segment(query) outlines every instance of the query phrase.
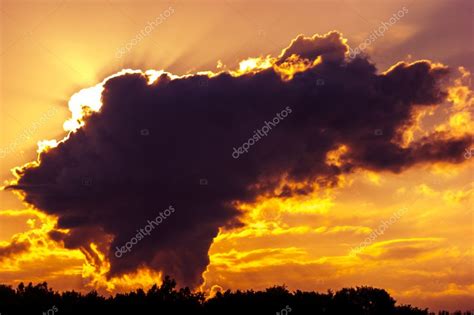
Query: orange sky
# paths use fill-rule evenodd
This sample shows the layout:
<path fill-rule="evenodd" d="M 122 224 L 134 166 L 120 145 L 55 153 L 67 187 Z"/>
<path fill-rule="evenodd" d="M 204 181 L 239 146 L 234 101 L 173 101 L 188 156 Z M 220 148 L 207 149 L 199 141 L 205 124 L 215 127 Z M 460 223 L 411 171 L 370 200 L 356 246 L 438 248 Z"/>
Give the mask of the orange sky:
<path fill-rule="evenodd" d="M 366 49 L 381 72 L 400 60 L 410 61 L 428 59 L 446 64 L 454 69 L 465 66 L 457 72 L 458 81 L 450 88 L 449 110 L 421 112 L 419 124 L 413 127 L 414 137 L 428 130 L 448 130 L 453 133 L 472 132 L 472 96 L 470 74 L 473 70 L 472 22 L 469 13 L 473 5 L 468 1 L 368 1 L 364 0 L 318 1 L 159 1 L 0 1 L 1 14 L 0 97 L 0 149 L 13 148 L 0 156 L 0 180 L 12 180 L 10 169 L 35 159 L 37 141 L 64 138 L 63 123 L 71 116 L 66 104 L 70 96 L 81 89 L 95 85 L 107 76 L 123 69 L 164 69 L 178 75 L 206 70 L 218 71 L 218 64 L 234 70 L 240 61 L 249 57 L 276 55 L 298 34 L 310 35 L 335 30 L 341 31 L 351 47 L 356 47 L 382 22 L 405 5 L 409 13 Z M 263 199 L 255 204 L 241 204 L 245 214 L 245 227 L 232 230 L 222 230 L 210 249 L 211 263 L 205 273 L 204 290 L 260 288 L 285 283 L 291 289 L 324 290 L 367 284 L 386 289 L 400 302 L 436 309 L 474 309 L 473 186 L 473 159 L 467 156 L 464 163 L 457 165 L 419 165 L 399 174 L 362 171 L 342 178 L 339 187 L 316 192 L 311 196 L 282 200 Z M 25 207 L 12 192 L 0 191 L 0 248 L 28 239 L 32 246 L 0 261 L 0 283 L 16 284 L 20 281 L 48 281 L 56 289 L 98 289 L 111 292 L 149 285 L 161 276 L 147 270 L 131 275 L 106 281 L 107 261 L 103 260 L 100 267 L 92 266 L 80 251 L 64 249 L 45 235 L 53 228 L 56 219 Z M 163 23 L 119 59 L 116 52 L 128 43 L 152 20 L 171 6 L 174 12 Z M 361 243 L 391 218 L 382 235 L 378 235 L 354 252 Z M 337 163 L 337 151 L 330 159 Z M 29 138 L 21 136 L 28 130 Z"/>

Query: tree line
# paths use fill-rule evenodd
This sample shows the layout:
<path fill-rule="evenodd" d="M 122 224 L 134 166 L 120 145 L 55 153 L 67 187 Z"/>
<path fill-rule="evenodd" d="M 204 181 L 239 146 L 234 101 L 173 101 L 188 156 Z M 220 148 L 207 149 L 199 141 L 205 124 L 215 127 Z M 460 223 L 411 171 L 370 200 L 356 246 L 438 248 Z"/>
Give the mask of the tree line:
<path fill-rule="evenodd" d="M 298 290 L 291 292 L 284 286 L 275 286 L 262 291 L 246 290 L 217 292 L 212 298 L 208 298 L 201 292 L 194 292 L 187 287 L 178 289 L 173 279 L 166 277 L 160 286 L 154 285 L 147 291 L 140 289 L 126 293 L 120 293 L 107 297 L 101 296 L 95 290 L 85 294 L 74 291 L 55 292 L 45 282 L 34 285 L 30 282 L 27 286 L 20 282 L 16 289 L 6 285 L 0 285 L 0 315 L 26 315 L 43 314 L 47 315 L 104 314 L 151 314 L 234 315 L 248 314 L 269 315 L 293 315 L 308 314 L 340 315 L 344 314 L 359 315 L 430 315 L 429 309 L 422 309 L 408 305 L 396 305 L 396 301 L 383 289 L 368 287 L 345 288 L 335 292 L 330 290 L 326 293 L 306 292 Z M 456 312 L 455 315 L 474 315 L 470 312 Z M 444 312 L 438 314 L 447 315 L 450 313 Z"/>

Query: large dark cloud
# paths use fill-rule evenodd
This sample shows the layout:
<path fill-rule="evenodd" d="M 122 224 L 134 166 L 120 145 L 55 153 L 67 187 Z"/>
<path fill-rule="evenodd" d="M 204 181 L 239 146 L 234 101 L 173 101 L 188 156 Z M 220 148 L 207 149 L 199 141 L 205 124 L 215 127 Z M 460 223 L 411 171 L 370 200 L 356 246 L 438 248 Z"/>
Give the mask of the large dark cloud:
<path fill-rule="evenodd" d="M 102 96 L 103 106 L 100 112 L 89 116 L 85 125 L 57 147 L 41 154 L 39 166 L 28 166 L 19 171 L 19 183 L 10 187 L 23 191 L 25 200 L 40 209 L 59 216 L 59 228 L 70 228 L 69 235 L 58 232 L 52 235 L 72 248 L 87 248 L 90 242 L 107 243 L 104 235 L 111 235 L 113 239 L 108 254 L 111 264 L 110 276 L 133 271 L 144 266 L 170 274 L 183 285 L 198 285 L 209 261 L 208 249 L 219 228 L 239 224 L 234 201 L 250 201 L 262 194 L 271 194 L 282 178 L 331 185 L 337 183 L 337 175 L 361 168 L 398 172 L 417 163 L 439 161 L 462 162 L 464 149 L 469 145 L 469 137 L 453 139 L 444 134 L 433 134 L 405 147 L 400 146 L 400 132 L 413 122 L 413 111 L 416 107 L 441 103 L 445 96 L 439 89 L 438 80 L 447 75 L 448 70 L 425 61 L 409 64 L 400 63 L 387 73 L 378 74 L 374 65 L 361 58 L 349 61 L 343 58 L 347 49 L 337 32 L 324 37 L 298 38 L 280 55 L 277 64 L 282 65 L 286 58 L 295 54 L 312 61 L 321 55 L 322 62 L 286 81 L 272 68 L 236 77 L 224 72 L 211 78 L 200 74 L 174 79 L 164 74 L 152 85 L 147 85 L 147 78 L 140 74 L 128 74 L 108 79 Z M 114 257 L 115 246 L 121 246 L 170 204 L 177 210 L 122 258 Z M 233 148 L 240 146 L 288 105 L 292 112 L 237 160 L 232 157 Z M 326 153 L 344 144 L 350 150 L 342 156 L 340 166 L 326 164 Z M 306 192 L 285 187 L 284 195 Z M 208 185 L 200 185 L 200 179 L 207 179 Z"/>

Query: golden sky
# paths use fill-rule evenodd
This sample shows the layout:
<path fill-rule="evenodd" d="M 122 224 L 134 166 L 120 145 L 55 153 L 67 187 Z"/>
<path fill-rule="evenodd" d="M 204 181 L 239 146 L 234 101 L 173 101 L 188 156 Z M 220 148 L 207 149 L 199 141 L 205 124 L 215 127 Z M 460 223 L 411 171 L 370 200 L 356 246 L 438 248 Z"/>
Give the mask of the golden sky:
<path fill-rule="evenodd" d="M 62 125 L 71 115 L 66 103 L 76 91 L 96 85 L 106 77 L 123 69 L 162 69 L 180 75 L 208 70 L 237 69 L 240 61 L 252 57 L 276 56 L 299 34 L 324 34 L 333 30 L 341 32 L 351 47 L 356 47 L 396 11 L 405 6 L 409 12 L 366 49 L 381 73 L 397 62 L 427 59 L 445 64 L 453 69 L 458 79 L 450 86 L 446 110 L 426 110 L 419 113 L 419 121 L 406 134 L 406 141 L 429 130 L 446 130 L 453 134 L 472 132 L 472 114 L 473 98 L 470 73 L 474 70 L 472 60 L 472 3 L 465 1 L 392 0 L 290 1 L 101 1 L 0 1 L 1 16 L 0 93 L 0 147 L 4 150 L 0 158 L 0 178 L 3 182 L 14 179 L 10 170 L 35 159 L 38 140 L 61 139 L 66 135 Z M 341 176 L 338 187 L 317 190 L 310 195 L 285 199 L 261 198 L 255 203 L 238 205 L 245 213 L 243 227 L 221 230 L 209 250 L 210 262 L 204 275 L 204 290 L 262 288 L 285 283 L 290 289 L 323 290 L 362 285 L 384 288 L 399 302 L 437 309 L 474 309 L 474 253 L 473 160 L 466 149 L 465 163 L 457 164 L 442 164 L 417 165 L 400 173 L 363 171 Z M 103 292 L 117 292 L 159 281 L 160 273 L 145 269 L 119 278 L 105 279 L 109 264 L 98 248 L 96 266 L 79 250 L 69 250 L 48 238 L 47 233 L 53 229 L 57 218 L 27 207 L 10 191 L 0 191 L 0 283 L 16 284 L 21 281 L 47 281 L 56 289 L 88 290 L 95 287 Z M 152 20 L 171 6 L 173 12 L 154 30 L 119 57 L 121 50 Z M 336 164 L 341 153 L 335 152 L 327 158 Z"/>

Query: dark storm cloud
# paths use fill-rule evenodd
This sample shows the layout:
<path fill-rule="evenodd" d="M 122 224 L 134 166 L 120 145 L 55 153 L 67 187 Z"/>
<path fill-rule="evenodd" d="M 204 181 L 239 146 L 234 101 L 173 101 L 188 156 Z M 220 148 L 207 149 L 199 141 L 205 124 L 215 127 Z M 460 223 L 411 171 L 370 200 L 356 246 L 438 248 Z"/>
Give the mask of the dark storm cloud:
<path fill-rule="evenodd" d="M 336 32 L 330 32 L 329 34 L 322 36 L 316 34 L 311 37 L 305 37 L 304 35 L 300 35 L 290 43 L 289 47 L 285 48 L 279 56 L 280 62 L 283 62 L 293 54 L 306 59 L 313 60 L 320 56 L 326 61 L 343 61 L 346 50 L 346 46 L 342 43 L 340 34 Z"/>
<path fill-rule="evenodd" d="M 29 249 L 31 243 L 23 241 L 13 240 L 11 243 L 5 246 L 0 246 L 0 261 L 20 253 L 25 252 Z"/>
<path fill-rule="evenodd" d="M 445 96 L 439 89 L 437 81 L 447 73 L 447 68 L 435 67 L 425 61 L 412 64 L 399 64 L 386 74 L 377 74 L 375 66 L 360 57 L 346 62 L 343 57 L 347 48 L 337 32 L 324 37 L 298 38 L 280 55 L 278 65 L 294 54 L 313 60 L 322 55 L 322 63 L 295 75 L 292 80 L 284 81 L 273 68 L 235 77 L 225 72 L 211 78 L 201 75 L 172 79 L 165 74 L 149 86 L 146 77 L 139 74 L 129 74 L 108 79 L 102 96 L 103 106 L 100 112 L 91 115 L 84 126 L 57 147 L 41 154 L 39 166 L 28 166 L 19 171 L 18 184 L 10 187 L 23 191 L 27 202 L 59 218 L 59 228 L 70 228 L 70 234 L 53 233 L 53 238 L 72 248 L 86 248 L 91 241 L 105 243 L 105 235 L 112 235 L 113 239 L 108 254 L 111 264 L 110 276 L 134 271 L 143 266 L 159 270 L 176 278 L 181 285 L 198 285 L 209 261 L 208 250 L 220 227 L 238 225 L 239 212 L 234 206 L 234 201 L 251 201 L 261 194 L 271 194 L 283 175 L 294 181 L 311 181 L 326 185 L 336 184 L 338 174 L 350 172 L 358 168 L 398 172 L 417 163 L 436 161 L 461 162 L 470 138 L 452 139 L 443 134 L 435 134 L 405 147 L 399 146 L 400 131 L 412 123 L 412 112 L 415 107 L 441 102 Z M 123 246 L 137 231 L 171 205 L 177 210 L 121 258 L 115 257 L 116 246 Z M 246 153 L 236 159 L 232 157 L 233 150 L 254 135 L 254 131 L 272 119 L 289 105 L 292 112 Z M 344 143 L 350 150 L 341 157 L 342 164 L 338 166 L 326 164 L 326 154 Z M 285 187 L 283 195 L 302 194 L 308 190 Z M 374 129 L 381 129 L 382 133 L 374 134 Z"/>

